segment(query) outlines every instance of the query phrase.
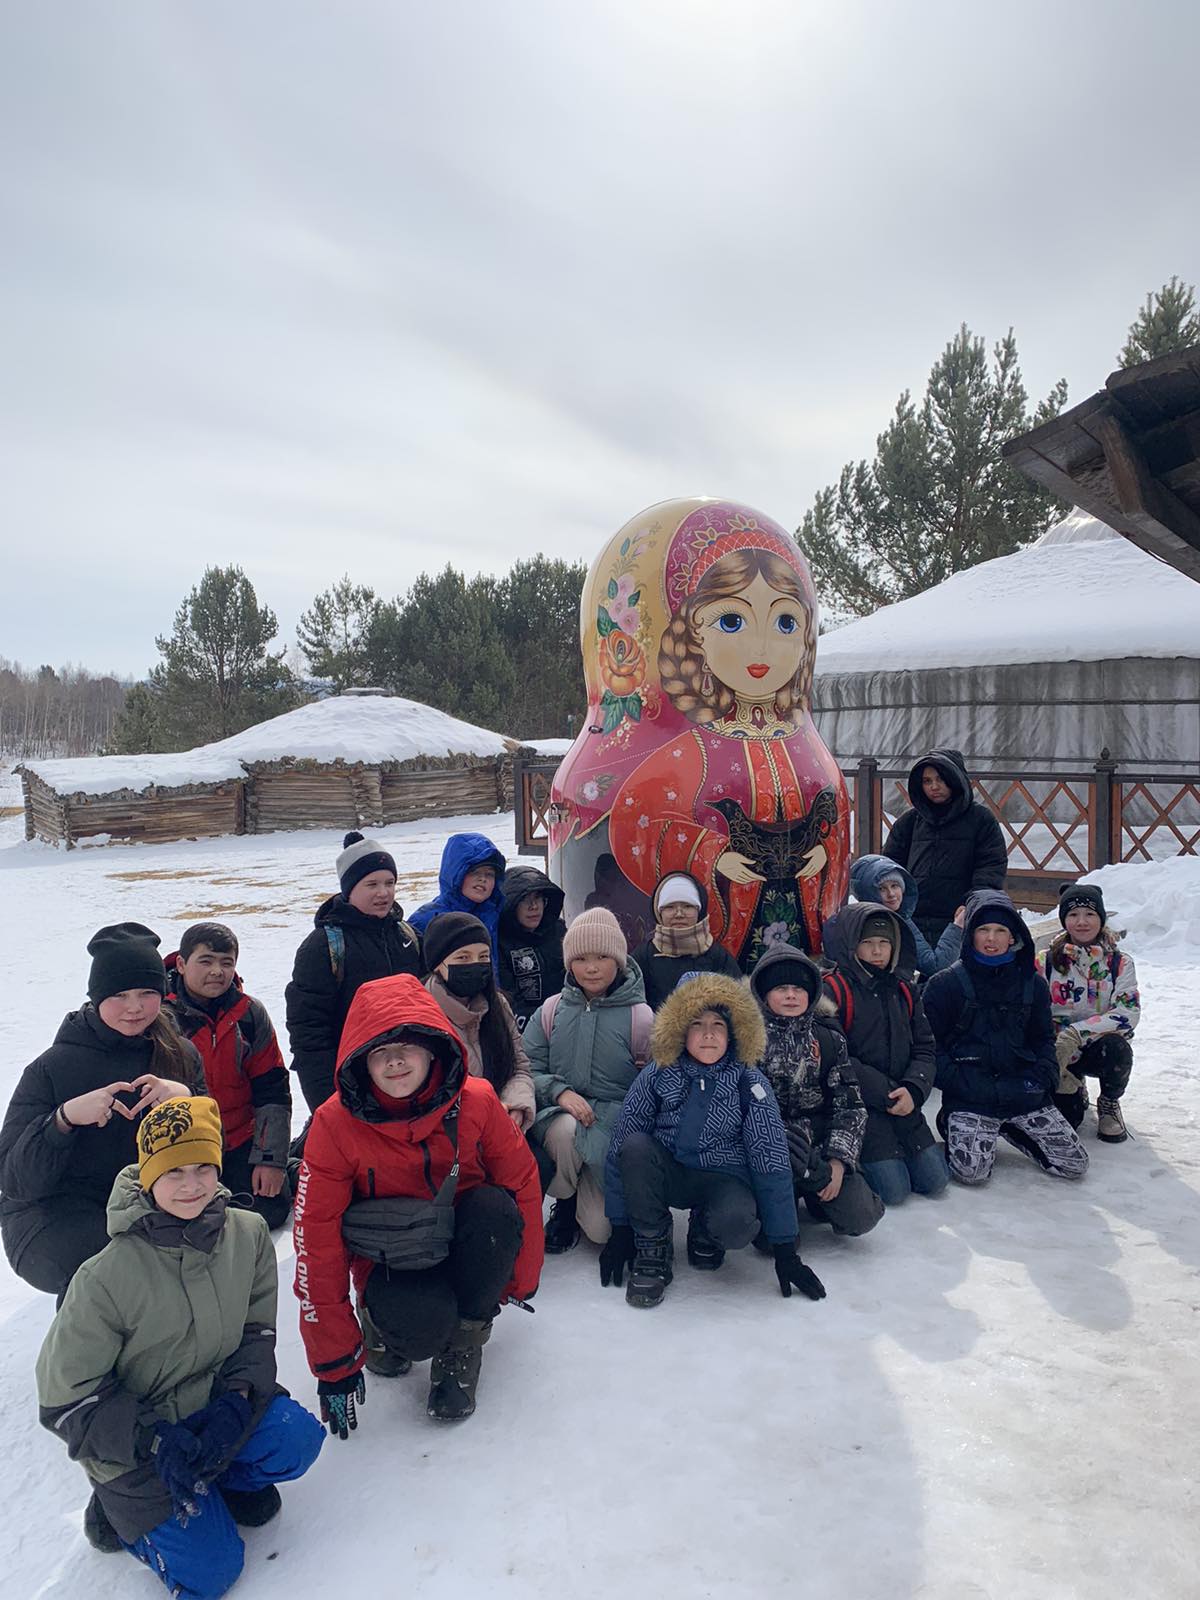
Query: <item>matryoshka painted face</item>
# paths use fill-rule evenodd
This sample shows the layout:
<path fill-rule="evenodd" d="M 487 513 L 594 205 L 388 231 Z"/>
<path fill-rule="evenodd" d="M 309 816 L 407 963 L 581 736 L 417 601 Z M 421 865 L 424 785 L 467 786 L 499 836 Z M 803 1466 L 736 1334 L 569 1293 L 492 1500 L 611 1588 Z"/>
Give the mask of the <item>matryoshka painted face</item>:
<path fill-rule="evenodd" d="M 759 573 L 740 594 L 707 602 L 696 612 L 695 621 L 700 643 L 711 674 L 743 700 L 771 699 L 797 672 L 806 644 L 804 608 L 797 599 L 774 590 Z"/>

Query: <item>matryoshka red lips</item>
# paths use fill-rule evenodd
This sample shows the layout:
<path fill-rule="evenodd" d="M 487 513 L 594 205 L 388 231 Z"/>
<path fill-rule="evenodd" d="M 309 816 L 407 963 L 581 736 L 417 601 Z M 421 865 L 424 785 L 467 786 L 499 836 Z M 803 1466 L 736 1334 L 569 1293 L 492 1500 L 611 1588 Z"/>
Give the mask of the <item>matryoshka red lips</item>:
<path fill-rule="evenodd" d="M 752 677 L 759 679 L 766 675 L 769 669 L 769 665 L 764 663 L 752 663 L 747 665 L 746 669 Z"/>

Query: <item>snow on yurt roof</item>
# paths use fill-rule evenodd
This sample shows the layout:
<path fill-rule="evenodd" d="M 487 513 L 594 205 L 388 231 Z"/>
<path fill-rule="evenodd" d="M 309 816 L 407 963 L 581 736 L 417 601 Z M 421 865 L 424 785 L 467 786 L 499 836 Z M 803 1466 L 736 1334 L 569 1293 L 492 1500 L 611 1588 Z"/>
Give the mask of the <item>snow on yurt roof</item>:
<path fill-rule="evenodd" d="M 1200 584 L 1146 553 L 1096 519 L 1076 510 L 1027 548 L 958 572 L 936 587 L 820 636 L 816 666 L 817 674 L 1134 657 L 1200 656 Z"/>
<path fill-rule="evenodd" d="M 22 763 L 60 794 L 99 794 L 212 783 L 244 776 L 245 764 L 288 759 L 368 764 L 457 755 L 492 756 L 503 754 L 510 744 L 501 734 L 475 726 L 426 705 L 402 697 L 380 696 L 336 696 L 300 707 L 222 740 L 186 752 L 170 754 L 29 760 Z"/>

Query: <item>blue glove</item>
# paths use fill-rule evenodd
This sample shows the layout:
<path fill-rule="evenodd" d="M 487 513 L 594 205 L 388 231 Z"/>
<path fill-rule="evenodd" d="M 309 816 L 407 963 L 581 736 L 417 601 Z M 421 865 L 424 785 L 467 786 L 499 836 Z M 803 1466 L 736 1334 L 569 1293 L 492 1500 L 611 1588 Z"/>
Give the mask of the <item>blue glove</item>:
<path fill-rule="evenodd" d="M 361 1371 L 353 1376 L 337 1380 L 319 1380 L 318 1385 L 321 1421 L 328 1425 L 330 1433 L 345 1441 L 357 1426 L 356 1406 L 365 1402 L 365 1379 Z"/>
<path fill-rule="evenodd" d="M 202 1448 L 200 1441 L 186 1424 L 160 1422 L 155 1425 L 155 1436 L 151 1448 L 158 1474 L 169 1494 L 176 1514 L 182 1526 L 187 1526 L 188 1519 L 198 1513 L 197 1497 L 207 1495 L 207 1486 L 197 1468 Z"/>
<path fill-rule="evenodd" d="M 229 1464 L 250 1424 L 252 1411 L 248 1400 L 238 1391 L 229 1391 L 184 1419 L 184 1425 L 193 1432 L 200 1445 L 200 1453 L 196 1463 L 196 1476 L 207 1482 L 221 1473 Z"/>

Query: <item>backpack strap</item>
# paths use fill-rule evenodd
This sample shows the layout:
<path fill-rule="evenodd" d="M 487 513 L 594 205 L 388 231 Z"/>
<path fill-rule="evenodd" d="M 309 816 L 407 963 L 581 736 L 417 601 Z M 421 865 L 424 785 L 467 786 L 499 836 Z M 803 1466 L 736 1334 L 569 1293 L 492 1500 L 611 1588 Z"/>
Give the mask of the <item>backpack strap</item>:
<path fill-rule="evenodd" d="M 1119 972 L 1122 958 L 1119 948 L 1114 947 L 1110 953 L 1108 966 L 1114 997 L 1117 989 Z"/>
<path fill-rule="evenodd" d="M 339 925 L 325 924 L 325 931 L 331 968 L 336 986 L 340 988 L 344 980 L 345 968 L 345 938 L 344 931 Z"/>
<path fill-rule="evenodd" d="M 556 1013 L 561 994 L 554 994 L 546 999 L 542 1004 L 540 1018 L 542 1027 L 547 1043 L 549 1043 L 553 1030 Z"/>
<path fill-rule="evenodd" d="M 443 1119 L 443 1129 L 450 1138 L 454 1151 L 454 1158 L 450 1169 L 434 1197 L 437 1204 L 448 1205 L 453 1203 L 457 1188 L 460 1170 L 458 1135 L 459 1129 L 459 1105 L 457 1100 Z"/>
<path fill-rule="evenodd" d="M 825 981 L 832 991 L 841 1018 L 844 1031 L 848 1034 L 853 1025 L 854 1007 L 852 990 L 843 976 L 836 971 L 825 975 Z"/>
<path fill-rule="evenodd" d="M 910 1022 L 911 1022 L 914 1012 L 914 1000 L 912 990 L 908 983 L 901 979 L 897 985 L 906 1005 Z"/>
<path fill-rule="evenodd" d="M 649 1061 L 650 1041 L 654 1015 L 652 1008 L 648 1004 L 638 1003 L 631 1008 L 631 1043 L 635 1066 L 639 1072 Z"/>

